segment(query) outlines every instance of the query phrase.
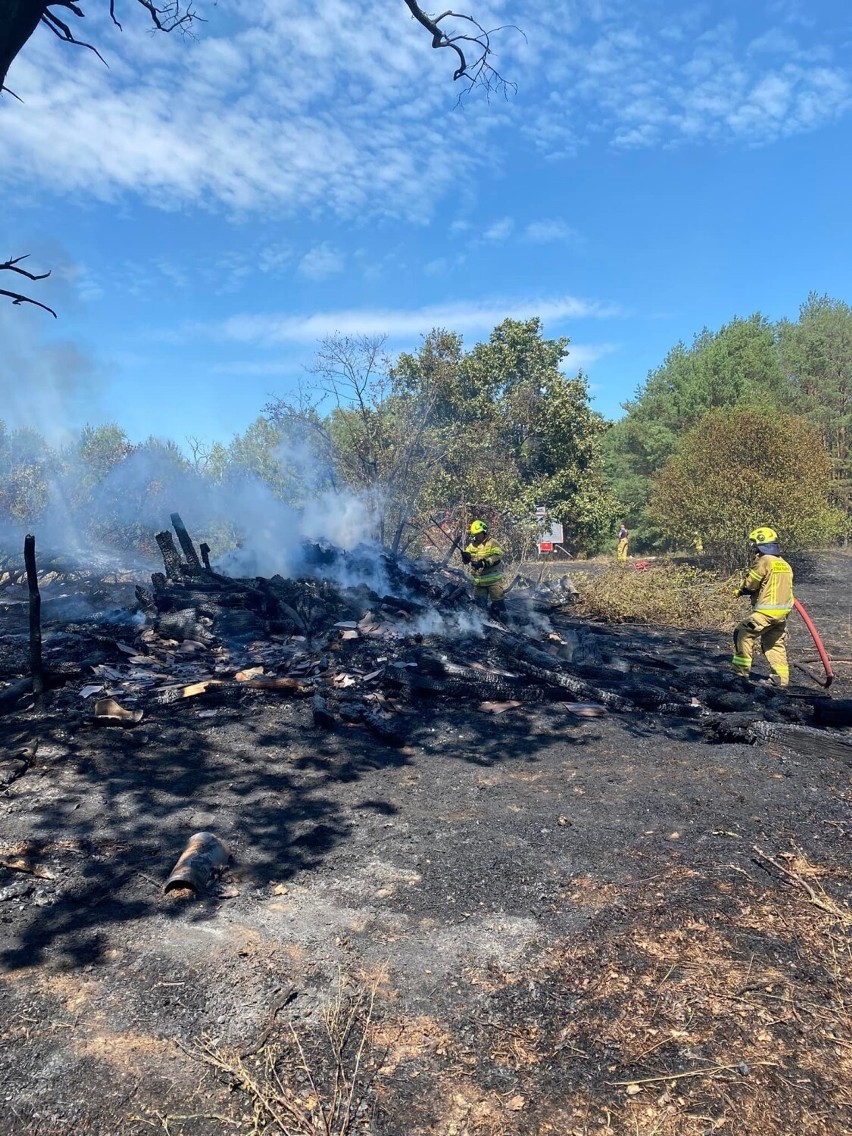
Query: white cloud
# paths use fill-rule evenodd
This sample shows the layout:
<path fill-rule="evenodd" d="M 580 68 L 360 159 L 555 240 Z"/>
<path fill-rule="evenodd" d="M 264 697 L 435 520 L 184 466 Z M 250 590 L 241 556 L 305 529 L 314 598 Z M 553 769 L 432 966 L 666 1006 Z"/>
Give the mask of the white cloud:
<path fill-rule="evenodd" d="M 260 249 L 257 262 L 259 270 L 265 274 L 275 275 L 279 273 L 291 263 L 293 258 L 293 251 L 287 244 L 280 242 L 273 242 Z"/>
<path fill-rule="evenodd" d="M 490 225 L 483 231 L 483 240 L 490 242 L 499 243 L 509 238 L 514 230 L 514 222 L 512 218 L 508 217 L 503 217 Z"/>
<path fill-rule="evenodd" d="M 373 213 L 426 221 L 436 198 L 484 160 L 484 136 L 502 120 L 482 104 L 454 117 L 450 146 L 445 119 L 456 96 L 445 59 L 430 49 L 428 37 L 406 14 L 403 4 L 378 5 L 366 21 L 352 21 L 349 0 L 258 0 L 245 11 L 211 9 L 195 40 L 150 34 L 143 15 L 129 15 L 120 34 L 97 7 L 87 19 L 87 38 L 98 43 L 109 63 L 108 69 L 91 53 L 70 50 L 39 30 L 14 63 L 8 82 L 25 103 L 4 100 L 0 110 L 0 180 L 111 201 L 131 193 L 165 209 L 222 207 L 233 210 L 326 211 L 346 217 Z"/>
<path fill-rule="evenodd" d="M 342 271 L 344 266 L 344 258 L 342 254 L 331 246 L 328 242 L 323 242 L 310 250 L 302 258 L 299 263 L 298 270 L 301 275 L 313 281 L 319 281 L 324 280 Z"/>
<path fill-rule="evenodd" d="M 257 314 L 236 315 L 213 327 L 196 328 L 205 335 L 216 334 L 229 341 L 259 344 L 271 344 L 291 342 L 311 342 L 331 334 L 371 335 L 386 334 L 392 339 L 424 334 L 434 327 L 444 327 L 463 333 L 490 330 L 506 318 L 528 319 L 538 315 L 544 321 L 558 322 L 569 319 L 610 318 L 621 314 L 617 306 L 568 296 L 545 298 L 486 299 L 474 302 L 461 302 L 427 306 L 414 310 L 374 309 L 354 309 L 314 313 L 309 315 Z"/>
<path fill-rule="evenodd" d="M 557 219 L 533 221 L 524 227 L 523 237 L 528 241 L 541 244 L 565 242 L 576 240 L 578 233 L 562 220 Z"/>
<path fill-rule="evenodd" d="M 585 344 L 573 343 L 569 344 L 569 353 L 563 365 L 563 369 L 567 372 L 574 374 L 580 369 L 589 367 L 597 361 L 614 353 L 618 350 L 618 345 L 609 342 Z"/>
<path fill-rule="evenodd" d="M 686 142 L 726 142 L 760 145 L 834 121 L 852 110 L 852 68 L 834 61 L 834 42 L 828 21 L 806 42 L 770 22 L 756 35 L 745 37 L 732 19 L 713 23 L 712 7 L 689 9 L 674 16 L 661 8 L 655 16 L 646 6 L 639 12 L 622 0 L 608 0 L 581 21 L 562 50 L 554 51 L 551 96 L 533 107 L 527 127 L 541 149 L 548 154 L 572 155 L 593 138 L 607 137 L 618 148 L 635 148 Z M 553 6 L 540 18 L 543 27 L 555 35 Z M 528 38 L 538 38 L 538 31 L 526 27 Z M 793 8 L 785 5 L 784 16 Z"/>
<path fill-rule="evenodd" d="M 748 32 L 716 16 L 718 6 L 636 5 L 625 0 L 483 1 L 482 19 L 520 25 L 527 40 L 508 29 L 499 33 L 500 69 L 520 85 L 522 101 L 469 101 L 457 112 L 447 53 L 431 51 L 425 31 L 408 17 L 401 0 L 372 7 L 369 20 L 353 20 L 350 0 L 257 0 L 251 5 L 212 6 L 196 40 L 150 33 L 144 14 L 129 13 L 121 33 L 111 25 L 105 7 L 91 7 L 85 32 L 110 61 L 108 69 L 91 53 L 71 50 L 40 29 L 14 63 L 8 81 L 25 104 L 6 98 L 0 105 L 0 183 L 18 194 L 47 191 L 109 202 L 133 195 L 164 209 L 211 209 L 404 218 L 423 225 L 442 196 L 463 196 L 473 174 L 498 163 L 509 139 L 531 139 L 548 158 L 568 156 L 591 144 L 630 148 L 717 141 L 751 145 L 818 128 L 852 111 L 852 70 L 841 58 L 843 14 L 810 24 L 797 22 L 807 7 L 791 0 L 749 6 Z M 494 241 L 510 235 L 511 218 L 491 225 Z"/>

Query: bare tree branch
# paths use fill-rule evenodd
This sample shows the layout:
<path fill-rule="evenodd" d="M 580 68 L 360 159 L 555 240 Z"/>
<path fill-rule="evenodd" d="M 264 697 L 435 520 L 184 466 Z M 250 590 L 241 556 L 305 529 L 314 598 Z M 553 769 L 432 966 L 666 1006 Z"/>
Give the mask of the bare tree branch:
<path fill-rule="evenodd" d="M 50 275 L 49 271 L 38 275 L 20 267 L 20 262 L 28 258 L 24 255 L 14 258 L 10 258 L 5 262 L 0 263 L 0 271 L 9 271 L 23 276 L 32 281 L 37 281 L 45 279 Z M 14 305 L 31 304 L 41 308 L 57 318 L 56 312 L 45 304 L 23 294 L 0 288 L 0 296 L 4 296 L 10 299 Z"/>
<path fill-rule="evenodd" d="M 478 85 L 484 87 L 488 94 L 498 90 L 505 94 L 517 91 L 516 84 L 508 82 L 494 67 L 492 61 L 494 54 L 491 44 L 491 37 L 497 32 L 511 28 L 523 34 L 515 25 L 504 25 L 488 30 L 470 15 L 448 10 L 436 16 L 428 15 L 415 0 L 404 0 L 413 18 L 431 33 L 433 49 L 448 49 L 456 55 L 458 63 L 453 75 L 454 80 L 465 79 L 468 84 L 468 90 Z M 440 26 L 447 19 L 461 21 L 468 31 L 452 31 Z"/>
<path fill-rule="evenodd" d="M 64 42 L 86 47 L 91 50 L 106 64 L 104 58 L 94 45 L 77 38 L 70 24 L 58 15 L 56 9 L 69 12 L 79 19 L 85 18 L 84 0 L 0 0 L 0 92 L 14 93 L 4 86 L 8 69 L 37 27 L 43 25 Z M 189 0 L 164 0 L 160 4 L 154 0 L 135 0 L 147 12 L 155 30 L 169 32 L 179 29 L 183 32 L 189 32 L 193 24 L 202 21 Z M 121 30 L 122 26 L 116 14 L 116 0 L 109 0 L 109 15 L 114 25 Z"/>
<path fill-rule="evenodd" d="M 107 66 L 106 61 L 94 45 L 77 39 L 71 31 L 69 26 L 62 21 L 46 7 L 40 21 L 45 25 L 59 38 L 66 42 L 85 47 L 90 50 Z M 68 7 L 77 15 L 81 17 L 85 14 L 72 3 L 63 3 L 62 6 Z"/>

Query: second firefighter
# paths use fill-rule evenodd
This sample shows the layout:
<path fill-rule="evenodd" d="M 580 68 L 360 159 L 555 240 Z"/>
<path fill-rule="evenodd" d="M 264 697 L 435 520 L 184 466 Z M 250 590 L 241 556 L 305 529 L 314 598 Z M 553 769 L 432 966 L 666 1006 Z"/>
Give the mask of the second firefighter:
<path fill-rule="evenodd" d="M 482 606 L 488 606 L 494 616 L 503 617 L 505 610 L 502 563 L 503 551 L 489 535 L 488 527 L 483 520 L 474 520 L 469 527 L 469 542 L 462 552 L 462 561 L 469 567 L 474 583 L 473 595 L 476 603 Z"/>

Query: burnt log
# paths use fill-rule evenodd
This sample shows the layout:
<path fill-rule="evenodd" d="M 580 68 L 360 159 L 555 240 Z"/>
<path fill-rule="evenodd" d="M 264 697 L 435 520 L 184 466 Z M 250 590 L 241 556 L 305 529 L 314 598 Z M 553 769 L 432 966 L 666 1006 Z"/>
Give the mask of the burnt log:
<path fill-rule="evenodd" d="M 0 692 L 0 713 L 6 713 L 16 709 L 19 703 L 24 696 L 32 693 L 32 677 L 29 676 L 12 683 Z"/>
<path fill-rule="evenodd" d="M 188 639 L 197 640 L 209 639 L 210 635 L 206 628 L 198 622 L 198 611 L 194 608 L 187 608 L 176 611 L 165 612 L 160 615 L 158 630 L 163 636 L 181 641 Z"/>
<path fill-rule="evenodd" d="M 579 700 L 600 702 L 611 710 L 628 711 L 634 708 L 634 704 L 626 698 L 562 672 L 562 664 L 559 659 L 529 644 L 519 637 L 501 633 L 492 633 L 489 639 L 512 670 L 518 670 L 549 685 L 556 686 L 568 691 Z"/>
<path fill-rule="evenodd" d="M 135 589 L 135 593 L 140 609 L 148 615 L 156 616 L 158 613 L 158 608 L 153 596 L 145 589 L 137 585 Z"/>
<path fill-rule="evenodd" d="M 238 608 L 224 609 L 219 613 L 214 621 L 215 633 L 225 639 L 252 639 L 265 637 L 268 629 L 267 623 L 259 614 L 251 610 Z"/>
<path fill-rule="evenodd" d="M 174 581 L 180 581 L 183 577 L 183 566 L 171 533 L 166 531 L 155 534 L 155 538 L 162 554 L 167 579 Z"/>
<path fill-rule="evenodd" d="M 333 729 L 336 723 L 335 717 L 328 709 L 326 701 L 318 694 L 315 694 L 312 701 L 312 715 L 314 725 L 324 729 Z"/>
<path fill-rule="evenodd" d="M 206 542 L 202 542 L 199 547 L 201 557 L 205 570 L 212 571 L 209 558 L 210 548 Z"/>
<path fill-rule="evenodd" d="M 178 513 L 171 513 L 170 519 L 177 536 L 191 573 L 200 573 L 203 569 L 194 545 L 182 520 Z"/>

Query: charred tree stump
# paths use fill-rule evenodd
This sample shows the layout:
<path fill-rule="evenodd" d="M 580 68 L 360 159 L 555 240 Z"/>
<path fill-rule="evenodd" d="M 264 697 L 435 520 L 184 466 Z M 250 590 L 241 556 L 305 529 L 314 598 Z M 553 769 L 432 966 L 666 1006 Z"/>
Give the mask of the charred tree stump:
<path fill-rule="evenodd" d="M 212 571 L 209 558 L 210 548 L 206 542 L 202 542 L 199 547 L 200 549 L 200 553 L 203 564 L 206 571 Z"/>
<path fill-rule="evenodd" d="M 162 555 L 164 563 L 166 576 L 169 580 L 180 581 L 183 576 L 183 566 L 172 536 L 170 532 L 164 531 L 154 535 Z"/>
<path fill-rule="evenodd" d="M 41 614 L 41 600 L 38 582 L 35 552 L 35 535 L 26 535 L 24 546 L 24 555 L 29 595 L 29 616 L 30 662 L 32 677 L 32 689 L 37 699 L 44 692 L 44 678 L 42 657 Z"/>
<path fill-rule="evenodd" d="M 193 543 L 181 518 L 178 513 L 172 513 L 169 518 L 177 534 L 180 545 L 190 570 L 195 573 L 202 572 L 202 566 Z"/>

